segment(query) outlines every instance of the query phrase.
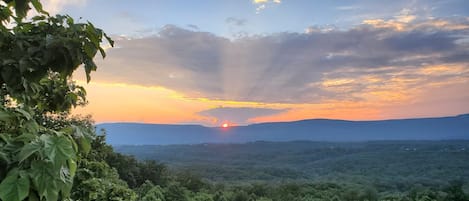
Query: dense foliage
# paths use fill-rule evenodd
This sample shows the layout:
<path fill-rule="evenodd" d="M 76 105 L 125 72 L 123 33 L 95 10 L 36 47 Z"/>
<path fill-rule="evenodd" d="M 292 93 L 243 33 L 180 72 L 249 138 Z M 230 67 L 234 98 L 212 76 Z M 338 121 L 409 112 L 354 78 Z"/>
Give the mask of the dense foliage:
<path fill-rule="evenodd" d="M 71 108 L 85 103 L 86 91 L 71 80 L 72 74 L 79 66 L 83 65 L 88 79 L 91 71 L 96 70 L 96 66 L 92 60 L 99 50 L 104 58 L 105 54 L 100 44 L 105 37 L 110 44 L 114 43 L 101 30 L 96 28 L 90 23 L 77 23 L 69 16 L 51 16 L 43 10 L 39 0 L 1 0 L 0 5 L 0 182 L 0 199 L 6 201 L 18 201 L 27 198 L 31 200 L 63 200 L 69 198 L 75 176 L 83 166 L 82 158 L 90 151 L 91 142 L 94 136 L 93 126 L 86 120 L 69 119 L 68 114 Z M 30 19 L 25 17 L 32 6 L 38 14 Z"/>
<path fill-rule="evenodd" d="M 221 145 L 189 145 L 163 146 L 159 147 L 159 151 L 166 150 L 165 154 L 179 157 L 183 154 L 188 154 L 183 149 L 192 150 L 193 154 L 185 155 L 184 159 L 193 158 L 192 162 L 188 162 L 186 167 L 193 167 L 192 172 L 178 168 L 169 168 L 165 165 L 154 161 L 147 161 L 137 160 L 133 157 L 114 152 L 112 147 L 104 143 L 104 136 L 100 135 L 93 141 L 91 152 L 88 156 L 88 160 L 105 162 L 115 169 L 97 172 L 110 172 L 114 171 L 127 183 L 131 186 L 133 190 L 125 189 L 125 184 L 120 186 L 119 196 L 126 194 L 127 198 L 149 201 L 170 201 L 174 200 L 189 201 L 281 201 L 289 200 L 298 201 L 320 200 L 331 201 L 350 201 L 354 200 L 365 201 L 381 200 L 392 201 L 432 201 L 469 201 L 468 184 L 463 176 L 459 176 L 467 173 L 463 166 L 459 172 L 446 172 L 448 180 L 433 180 L 431 174 L 435 174 L 436 169 L 426 169 L 421 180 L 411 178 L 416 175 L 407 175 L 409 180 L 405 187 L 395 188 L 394 175 L 387 175 L 392 168 L 386 173 L 370 175 L 366 173 L 361 173 L 365 178 L 361 178 L 350 175 L 339 174 L 336 178 L 324 179 L 290 180 L 281 181 L 283 177 L 288 177 L 288 175 L 278 175 L 275 180 L 253 181 L 229 179 L 229 183 L 225 180 L 211 181 L 195 175 L 193 171 L 199 169 L 191 163 L 201 158 L 195 157 L 202 154 L 202 147 L 213 146 L 234 152 L 245 152 L 240 149 L 236 151 L 234 147 L 238 146 L 243 148 L 256 144 L 260 151 L 253 153 L 258 154 L 272 150 L 268 145 L 274 144 L 282 151 L 287 151 L 278 147 L 289 147 L 292 155 L 296 152 L 290 149 L 299 146 L 297 142 L 275 143 L 261 142 L 263 143 Z M 381 142 L 372 144 L 378 145 L 389 144 L 384 150 L 388 150 L 392 147 L 401 147 L 404 151 L 408 150 L 408 145 L 417 145 L 425 151 L 434 150 L 446 151 L 452 153 L 460 153 L 461 145 L 465 145 L 469 142 Z M 108 189 L 103 189 L 107 185 L 97 182 L 82 182 L 78 175 L 75 180 L 78 184 L 72 194 L 76 200 L 87 196 L 95 195 L 97 200 L 107 200 L 104 196 L 113 196 L 113 190 L 118 186 Z M 366 149 L 370 151 L 378 148 L 371 145 L 365 146 L 354 143 L 341 145 L 353 149 Z M 365 170 L 369 168 L 369 164 L 360 164 L 364 160 L 358 160 L 357 155 L 347 158 Z M 103 177 L 105 181 L 119 185 L 119 180 L 114 176 Z M 467 165 L 467 161 L 452 161 L 448 159 L 446 163 L 453 163 L 457 166 Z M 330 147 L 328 143 L 306 143 L 310 145 L 316 144 L 316 148 Z M 248 157 L 244 156 L 242 160 L 252 160 L 251 164 L 260 159 L 252 156 Z M 220 163 L 212 163 L 211 166 L 218 166 L 222 170 L 227 167 Z M 421 168 L 428 168 L 425 163 L 413 164 Z M 436 165 L 443 169 L 450 165 L 441 163 Z M 257 173 L 246 170 L 242 170 L 246 173 L 237 172 L 241 174 Z M 217 175 L 221 172 L 213 171 L 211 175 Z M 80 191 L 92 193 L 84 196 Z M 153 152 L 146 147 L 146 153 Z M 382 152 L 374 157 L 384 156 Z M 456 180 L 449 180 L 456 177 L 461 178 Z M 406 159 L 401 157 L 404 164 Z M 309 152 L 310 156 L 315 152 Z M 212 155 L 222 154 L 219 152 Z M 110 201 L 118 198 L 113 197 Z"/>
<path fill-rule="evenodd" d="M 143 160 L 156 160 L 168 164 L 172 169 L 189 170 L 203 177 L 216 182 L 247 182 L 266 181 L 273 182 L 281 180 L 303 182 L 312 181 L 329 181 L 359 183 L 375 185 L 388 190 L 404 190 L 417 183 L 426 183 L 436 185 L 443 185 L 452 180 L 469 180 L 469 141 L 382 141 L 343 143 L 300 141 L 290 142 L 257 142 L 242 144 L 206 144 L 157 146 L 153 145 L 137 146 L 115 146 L 117 152 L 133 155 Z"/>
<path fill-rule="evenodd" d="M 172 168 L 166 168 L 161 164 L 155 163 L 155 169 L 165 169 L 165 171 L 157 171 L 150 173 L 142 171 L 132 171 L 134 178 L 146 177 L 159 179 L 139 183 L 135 190 L 142 200 L 218 200 L 235 201 L 264 200 L 280 201 L 291 200 L 295 201 L 326 200 L 344 201 L 361 200 L 418 201 L 423 200 L 460 201 L 469 200 L 468 171 L 468 153 L 466 149 L 469 145 L 469 141 L 403 141 L 399 142 L 336 143 L 316 142 L 260 142 L 244 144 L 212 144 L 157 146 L 129 146 L 115 147 L 118 151 L 166 161 Z M 137 161 L 130 157 L 109 151 L 120 174 L 126 174 L 126 169 L 141 169 L 148 161 Z M 308 173 L 324 174 L 324 177 L 308 177 Z M 288 167 L 291 171 L 282 170 Z M 203 177 L 195 176 L 200 173 Z M 276 172 L 270 169 L 277 168 Z"/>

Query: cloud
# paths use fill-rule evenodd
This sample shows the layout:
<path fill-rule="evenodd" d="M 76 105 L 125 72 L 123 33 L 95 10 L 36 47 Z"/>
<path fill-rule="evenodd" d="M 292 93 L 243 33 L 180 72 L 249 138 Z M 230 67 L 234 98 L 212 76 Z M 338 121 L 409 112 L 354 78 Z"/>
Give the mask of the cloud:
<path fill-rule="evenodd" d="M 253 0 L 254 5 L 255 4 L 259 4 L 272 3 L 281 3 L 281 0 Z"/>
<path fill-rule="evenodd" d="M 262 10 L 266 9 L 269 4 L 280 4 L 283 2 L 280 0 L 252 0 L 253 4 L 259 5 L 256 8 L 256 14 L 259 14 Z"/>
<path fill-rule="evenodd" d="M 319 32 L 317 33 L 321 32 L 324 33 L 333 31 L 339 29 L 336 26 L 332 25 L 322 25 L 320 26 L 310 26 L 305 29 L 305 33 L 310 34 L 314 33 L 315 32 Z"/>
<path fill-rule="evenodd" d="M 199 30 L 199 27 L 197 25 L 189 24 L 186 26 L 194 30 Z"/>
<path fill-rule="evenodd" d="M 417 16 L 412 14 L 412 11 L 409 9 L 402 9 L 399 14 L 395 16 L 395 17 L 398 22 L 407 23 L 411 22 L 417 18 Z"/>
<path fill-rule="evenodd" d="M 465 30 L 469 29 L 469 19 L 460 17 L 461 18 L 439 18 L 431 17 L 431 15 L 425 14 L 422 14 L 422 11 L 418 12 L 410 9 L 404 8 L 397 14 L 392 17 L 387 19 L 375 18 L 367 19 L 363 20 L 362 24 L 371 26 L 375 28 L 393 29 L 395 31 L 412 31 L 417 30 L 423 32 L 430 32 L 433 30 Z M 420 16 L 425 15 L 425 17 Z"/>
<path fill-rule="evenodd" d="M 267 7 L 266 6 L 265 4 L 261 4 L 263 5 L 258 5 L 260 6 L 256 7 L 256 14 L 258 14 Z"/>
<path fill-rule="evenodd" d="M 205 98 L 215 100 L 244 101 L 268 103 L 319 103 L 327 101 L 399 101 L 408 100 L 421 91 L 430 90 L 432 86 L 448 83 L 468 85 L 469 79 L 469 43 L 467 39 L 469 22 L 465 19 L 434 19 L 425 21 L 411 21 L 401 30 L 369 24 L 362 24 L 347 30 L 333 29 L 327 32 L 315 31 L 304 33 L 279 33 L 267 35 L 248 36 L 232 40 L 206 32 L 186 29 L 170 25 L 164 27 L 155 36 L 139 38 L 116 38 L 116 45 L 121 48 L 109 50 L 107 59 L 99 62 L 100 68 L 93 78 L 100 81 L 128 83 L 147 86 L 161 86 L 181 93 L 188 98 Z M 455 69 L 441 71 L 427 69 Z"/>
<path fill-rule="evenodd" d="M 243 107 L 241 108 L 223 107 L 216 108 L 205 110 L 198 113 L 200 115 L 215 118 L 216 125 L 226 122 L 237 125 L 244 125 L 253 122 L 249 121 L 254 118 L 269 116 L 282 113 L 288 111 L 288 109 L 282 109 L 260 108 L 255 108 Z"/>
<path fill-rule="evenodd" d="M 82 6 L 86 5 L 87 1 L 88 0 L 65 0 L 67 1 L 61 0 L 45 0 L 41 2 L 43 2 L 44 8 L 47 11 L 52 14 L 56 14 L 61 12 L 65 7 L 70 5 L 77 6 Z"/>
<path fill-rule="evenodd" d="M 238 26 L 242 26 L 246 24 L 246 20 L 245 19 L 241 19 L 233 17 L 229 17 L 225 19 L 225 22 L 230 25 Z"/>
<path fill-rule="evenodd" d="M 360 7 L 358 6 L 340 6 L 335 8 L 338 10 L 343 11 L 350 11 L 360 9 Z"/>

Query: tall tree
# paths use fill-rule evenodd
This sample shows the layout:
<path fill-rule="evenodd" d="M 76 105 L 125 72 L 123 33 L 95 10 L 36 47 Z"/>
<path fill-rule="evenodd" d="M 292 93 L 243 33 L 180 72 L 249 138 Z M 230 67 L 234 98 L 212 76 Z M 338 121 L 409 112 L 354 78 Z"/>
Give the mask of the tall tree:
<path fill-rule="evenodd" d="M 39 0 L 0 0 L 0 7 L 0 182 L 0 199 L 4 201 L 19 201 L 28 198 L 32 200 L 62 200 L 69 197 L 77 167 L 77 160 L 90 151 L 90 142 L 93 136 L 93 130 L 86 126 L 69 122 L 57 121 L 57 116 L 66 115 L 72 108 L 86 103 L 86 90 L 72 81 L 72 74 L 78 67 L 83 66 L 85 70 L 87 81 L 90 81 L 90 73 L 98 68 L 92 60 L 99 51 L 104 58 L 106 54 L 100 44 L 105 41 L 113 46 L 113 41 L 101 30 L 95 27 L 90 23 L 76 23 L 70 16 L 64 15 L 51 16 L 43 9 Z M 38 14 L 30 18 L 26 17 L 30 9 L 35 9 Z"/>

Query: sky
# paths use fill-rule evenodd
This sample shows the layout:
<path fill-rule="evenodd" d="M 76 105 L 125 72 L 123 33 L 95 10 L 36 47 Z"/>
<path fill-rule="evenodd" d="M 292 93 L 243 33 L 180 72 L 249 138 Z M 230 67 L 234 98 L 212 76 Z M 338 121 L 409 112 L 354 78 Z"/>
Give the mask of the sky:
<path fill-rule="evenodd" d="M 83 70 L 75 71 L 74 78 L 87 89 L 89 105 L 74 110 L 74 114 L 91 114 L 97 123 L 108 122 L 134 122 L 176 124 L 200 124 L 208 126 L 217 126 L 227 123 L 231 125 L 243 125 L 262 122 L 285 121 L 319 118 L 357 120 L 372 120 L 448 116 L 469 113 L 469 8 L 469 2 L 465 0 L 400 0 L 386 1 L 366 0 L 328 1 L 306 0 L 173 0 L 169 1 L 147 0 L 62 0 L 43 1 L 46 9 L 53 13 L 68 14 L 80 21 L 90 21 L 113 37 L 116 43 L 114 48 L 107 48 L 107 56 L 104 60 L 97 57 L 98 70 L 92 74 L 92 81 L 86 84 Z"/>

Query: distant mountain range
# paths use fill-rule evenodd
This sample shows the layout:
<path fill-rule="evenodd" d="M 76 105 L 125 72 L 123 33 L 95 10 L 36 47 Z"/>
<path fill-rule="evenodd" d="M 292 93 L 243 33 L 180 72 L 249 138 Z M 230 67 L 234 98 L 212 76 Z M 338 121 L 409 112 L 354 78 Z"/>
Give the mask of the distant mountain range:
<path fill-rule="evenodd" d="M 112 145 L 156 145 L 179 144 L 220 143 L 240 143 L 258 141 L 289 141 L 300 140 L 323 141 L 360 141 L 383 140 L 442 140 L 469 139 L 469 114 L 465 114 L 451 117 L 428 118 L 370 121 L 353 121 L 322 119 L 315 119 L 287 122 L 262 123 L 245 126 L 239 126 L 226 128 L 208 127 L 197 125 L 179 125 L 157 124 L 129 123 L 105 123 L 97 125 L 97 129 L 105 129 L 107 134 L 106 138 L 108 143 Z"/>

